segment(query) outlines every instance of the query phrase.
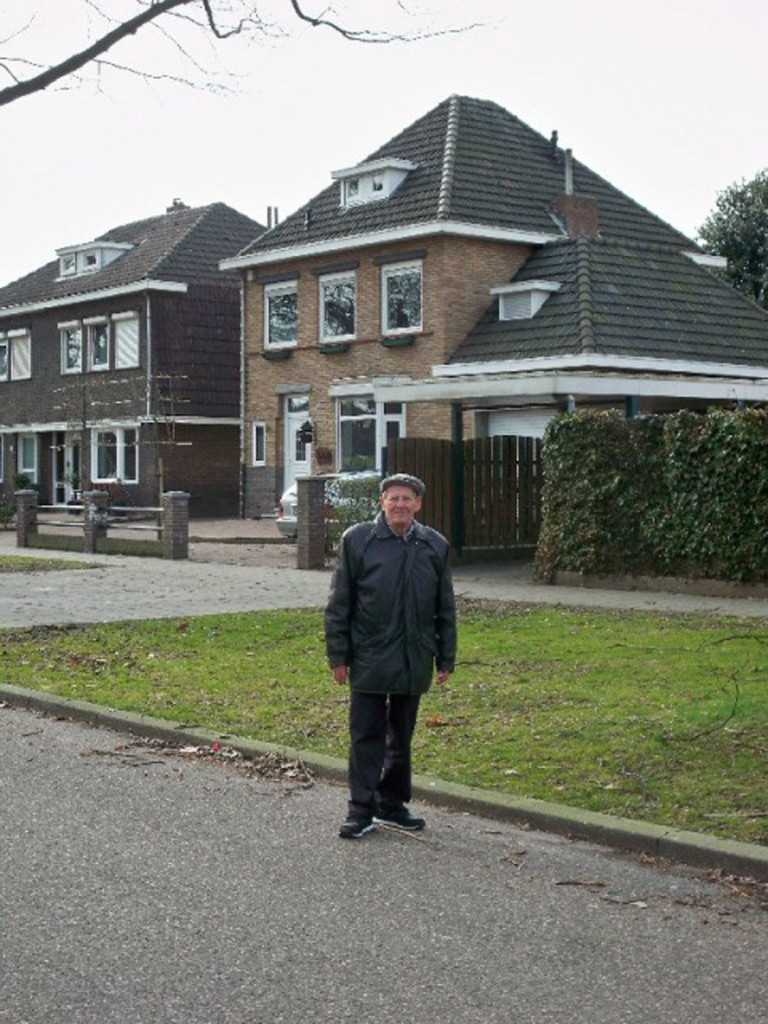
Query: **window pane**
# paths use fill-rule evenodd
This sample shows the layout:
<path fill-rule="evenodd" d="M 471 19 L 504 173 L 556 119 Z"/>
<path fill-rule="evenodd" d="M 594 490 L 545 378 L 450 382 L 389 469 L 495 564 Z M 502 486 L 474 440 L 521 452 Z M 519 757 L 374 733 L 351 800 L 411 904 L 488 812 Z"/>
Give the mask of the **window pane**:
<path fill-rule="evenodd" d="M 112 431 L 104 431 L 97 434 L 97 479 L 115 479 L 117 475 L 117 434 Z"/>
<path fill-rule="evenodd" d="M 385 330 L 390 331 L 420 328 L 422 319 L 422 303 L 421 270 L 417 267 L 404 270 L 385 272 Z"/>
<path fill-rule="evenodd" d="M 345 280 L 323 282 L 321 286 L 322 316 L 322 335 L 323 339 L 339 337 L 352 336 L 355 332 L 355 279 L 343 279 Z"/>
<path fill-rule="evenodd" d="M 309 407 L 309 396 L 298 396 L 296 397 L 289 397 L 287 403 L 288 413 L 308 411 Z"/>
<path fill-rule="evenodd" d="M 62 335 L 64 367 L 65 372 L 79 371 L 82 366 L 82 334 L 80 328 L 67 328 L 62 331 Z"/>
<path fill-rule="evenodd" d="M 341 417 L 358 416 L 368 416 L 375 417 L 375 400 L 367 398 L 355 398 L 341 401 Z"/>
<path fill-rule="evenodd" d="M 297 332 L 298 310 L 297 291 L 293 291 L 267 295 L 268 313 L 268 332 L 267 339 L 269 345 L 295 343 L 297 339 Z"/>
<path fill-rule="evenodd" d="M 398 420 L 388 420 L 385 422 L 386 436 L 387 442 L 398 439 L 400 436 L 400 424 Z"/>
<path fill-rule="evenodd" d="M 0 379 L 7 379 L 8 375 L 8 342 L 4 341 L 0 343 Z"/>
<path fill-rule="evenodd" d="M 266 436 L 265 438 L 266 429 L 264 423 L 254 423 L 253 428 L 253 465 L 263 465 L 266 461 Z"/>
<path fill-rule="evenodd" d="M 125 429 L 123 432 L 123 469 L 122 480 L 129 482 L 134 482 L 138 479 L 137 466 L 138 458 L 137 433 L 135 429 Z"/>
<path fill-rule="evenodd" d="M 37 468 L 37 438 L 33 435 L 26 435 L 21 438 L 20 463 L 19 468 L 21 473 L 27 473 L 31 478 L 33 482 L 36 480 Z"/>
<path fill-rule="evenodd" d="M 90 341 L 90 366 L 95 369 L 102 368 L 107 368 L 109 364 L 109 353 L 108 324 L 95 324 L 89 327 Z"/>
<path fill-rule="evenodd" d="M 362 419 L 342 420 L 340 425 L 341 445 L 341 467 L 343 471 L 358 471 L 375 469 L 376 463 L 376 426 L 375 419 L 368 418 Z"/>

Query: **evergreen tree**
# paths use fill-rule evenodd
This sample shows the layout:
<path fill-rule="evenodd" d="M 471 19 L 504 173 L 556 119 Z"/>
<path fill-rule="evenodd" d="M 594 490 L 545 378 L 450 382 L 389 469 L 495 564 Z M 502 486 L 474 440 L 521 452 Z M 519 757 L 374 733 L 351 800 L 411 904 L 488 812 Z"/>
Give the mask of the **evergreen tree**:
<path fill-rule="evenodd" d="M 728 265 L 725 276 L 735 288 L 751 298 L 763 307 L 768 308 L 768 168 L 751 180 L 733 184 L 718 195 L 715 208 L 699 230 L 700 237 L 712 252 L 727 259 Z"/>

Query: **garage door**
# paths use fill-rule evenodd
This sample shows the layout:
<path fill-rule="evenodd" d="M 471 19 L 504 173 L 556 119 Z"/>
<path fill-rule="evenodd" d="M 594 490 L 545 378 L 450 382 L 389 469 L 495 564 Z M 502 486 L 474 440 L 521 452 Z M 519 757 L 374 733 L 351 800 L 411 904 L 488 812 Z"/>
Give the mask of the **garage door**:
<path fill-rule="evenodd" d="M 553 411 L 544 409 L 521 409 L 519 410 L 502 410 L 488 413 L 487 428 L 488 436 L 513 435 L 524 437 L 543 437 L 544 431 L 549 420 L 554 415 Z"/>

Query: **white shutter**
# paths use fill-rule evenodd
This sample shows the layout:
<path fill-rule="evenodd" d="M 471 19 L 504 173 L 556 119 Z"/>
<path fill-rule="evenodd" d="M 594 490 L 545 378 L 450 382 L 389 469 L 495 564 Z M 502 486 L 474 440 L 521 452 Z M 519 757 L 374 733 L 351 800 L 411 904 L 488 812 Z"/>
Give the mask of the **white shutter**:
<path fill-rule="evenodd" d="M 25 379 L 31 377 L 31 345 L 29 333 L 25 335 L 14 337 L 11 342 L 11 379 Z"/>
<path fill-rule="evenodd" d="M 120 319 L 115 321 L 115 369 L 135 367 L 139 366 L 139 324 L 137 316 L 129 319 Z"/>

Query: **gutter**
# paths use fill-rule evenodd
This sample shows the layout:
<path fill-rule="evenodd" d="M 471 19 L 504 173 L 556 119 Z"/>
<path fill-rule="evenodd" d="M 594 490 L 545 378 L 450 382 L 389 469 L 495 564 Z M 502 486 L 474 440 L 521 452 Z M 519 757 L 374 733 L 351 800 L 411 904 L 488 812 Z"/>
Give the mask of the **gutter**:
<path fill-rule="evenodd" d="M 41 310 L 59 308 L 92 301 L 146 292 L 150 290 L 177 293 L 186 293 L 189 287 L 186 283 L 147 279 L 130 284 L 86 292 L 72 294 L 56 299 L 43 300 L 11 306 L 7 306 L 0 309 L 0 318 L 9 318 L 36 312 Z"/>
<path fill-rule="evenodd" d="M 439 220 L 365 233 L 282 247 L 278 247 L 248 255 L 242 255 L 222 260 L 219 264 L 220 270 L 242 269 L 280 261 L 324 254 L 361 247 L 374 246 L 437 235 L 450 235 L 528 245 L 540 245 L 563 240 L 564 236 L 560 233 L 539 232 L 480 225 L 457 221 Z"/>

